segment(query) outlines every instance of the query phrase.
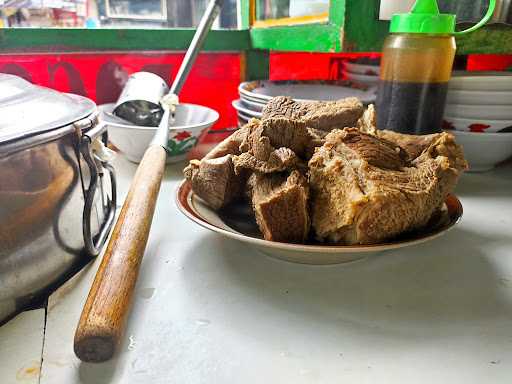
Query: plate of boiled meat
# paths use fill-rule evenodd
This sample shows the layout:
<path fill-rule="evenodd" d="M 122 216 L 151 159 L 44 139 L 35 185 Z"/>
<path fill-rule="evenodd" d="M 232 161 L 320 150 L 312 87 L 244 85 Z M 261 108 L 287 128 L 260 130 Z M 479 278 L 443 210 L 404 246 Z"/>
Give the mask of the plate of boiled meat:
<path fill-rule="evenodd" d="M 417 137 L 375 128 L 376 113 L 372 104 L 366 110 L 357 97 L 328 102 L 299 102 L 287 97 L 275 97 L 264 108 L 261 120 L 253 119 L 214 148 L 201 160 L 192 160 L 184 171 L 185 179 L 178 188 L 176 199 L 178 207 L 191 221 L 222 235 L 253 245 L 268 255 L 294 262 L 310 264 L 331 264 L 348 262 L 363 258 L 372 253 L 414 245 L 436 238 L 452 228 L 462 217 L 462 203 L 452 194 L 458 179 L 467 166 L 462 149 L 448 132 Z"/>

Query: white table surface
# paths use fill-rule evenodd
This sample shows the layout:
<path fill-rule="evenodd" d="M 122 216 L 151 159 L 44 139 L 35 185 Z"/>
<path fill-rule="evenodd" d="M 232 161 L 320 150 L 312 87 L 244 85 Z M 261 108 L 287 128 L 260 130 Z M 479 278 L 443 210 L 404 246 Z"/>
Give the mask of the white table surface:
<path fill-rule="evenodd" d="M 105 364 L 83 364 L 73 355 L 72 344 L 75 327 L 99 261 L 88 266 L 51 297 L 48 306 L 40 383 L 49 384 L 100 383 L 359 383 L 512 383 L 512 166 L 506 166 L 489 173 L 464 175 L 456 189 L 465 209 L 463 221 L 448 234 L 430 243 L 385 253 L 352 264 L 335 266 L 307 266 L 271 259 L 236 241 L 223 238 L 192 223 L 177 211 L 173 195 L 181 176 L 182 164 L 168 166 L 139 279 L 124 341 L 116 358 Z M 116 163 L 123 197 L 136 167 L 119 157 Z M 6 370 L 0 365 L 0 383 Z M 22 367 L 13 366 L 9 374 Z"/>
<path fill-rule="evenodd" d="M 37 309 L 21 313 L 17 317 L 0 328 L 0 383 L 5 384 L 17 384 L 21 383 L 30 384 L 36 384 L 39 382 L 42 359 L 42 353 L 44 336 L 45 314 L 45 309 Z"/>

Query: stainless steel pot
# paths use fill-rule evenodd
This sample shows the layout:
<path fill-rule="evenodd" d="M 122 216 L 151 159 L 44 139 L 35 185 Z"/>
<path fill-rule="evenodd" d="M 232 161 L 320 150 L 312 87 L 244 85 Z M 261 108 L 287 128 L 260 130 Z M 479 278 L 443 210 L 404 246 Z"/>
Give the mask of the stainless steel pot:
<path fill-rule="evenodd" d="M 100 142 L 106 143 L 106 127 L 98 122 L 96 105 L 89 99 L 36 86 L 16 76 L 0 74 L 0 323 L 19 311 L 49 290 L 62 282 L 97 254 L 105 241 L 114 220 L 116 201 L 115 171 L 102 153 Z"/>

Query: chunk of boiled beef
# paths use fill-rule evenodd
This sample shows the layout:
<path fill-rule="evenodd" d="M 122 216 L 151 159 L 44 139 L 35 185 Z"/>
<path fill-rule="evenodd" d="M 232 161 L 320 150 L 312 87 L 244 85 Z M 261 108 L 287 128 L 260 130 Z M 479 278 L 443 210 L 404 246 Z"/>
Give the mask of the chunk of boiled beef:
<path fill-rule="evenodd" d="M 356 98 L 348 98 L 335 101 L 323 102 L 325 101 L 305 102 L 298 102 L 288 97 L 282 96 L 271 98 L 262 111 L 262 120 L 277 118 L 281 118 L 303 122 L 307 127 L 325 131 L 329 131 L 335 128 L 355 127 L 357 122 L 362 115 L 364 110 L 363 104 Z"/>
<path fill-rule="evenodd" d="M 194 160 L 185 168 L 184 173 L 185 177 L 191 182 L 192 190 L 210 206 L 214 209 L 220 209 L 243 195 L 244 177 L 235 175 L 232 159 L 233 155 L 229 154 L 218 158 L 203 160 L 202 161 Z"/>
<path fill-rule="evenodd" d="M 257 159 L 255 156 L 247 152 L 241 154 L 233 157 L 233 162 L 236 174 L 240 174 L 245 170 L 249 170 L 269 174 L 269 173 L 282 172 L 286 170 L 296 169 L 300 166 L 305 167 L 305 163 L 302 162 L 290 148 L 282 147 L 272 151 L 266 161 Z"/>
<path fill-rule="evenodd" d="M 310 221 L 308 210 L 309 188 L 306 178 L 298 171 L 288 172 L 267 174 L 253 173 L 248 180 L 248 190 L 256 220 L 261 232 L 266 240 L 282 242 L 303 243 L 309 235 Z"/>
<path fill-rule="evenodd" d="M 418 157 L 437 140 L 443 135 L 441 133 L 426 135 L 411 135 L 399 133 L 389 130 L 378 130 L 376 127 L 376 112 L 373 105 L 369 105 L 357 125 L 361 132 L 373 135 L 382 139 L 384 139 L 402 148 L 407 153 L 409 161 L 412 161 Z M 463 159 L 462 155 L 458 154 L 456 159 Z M 464 168 L 464 164 L 460 164 L 460 167 Z"/>
<path fill-rule="evenodd" d="M 259 124 L 259 120 L 254 120 L 227 138 L 210 151 L 201 161 L 193 160 L 184 170 L 184 177 L 191 182 L 193 191 L 209 205 L 214 209 L 220 209 L 238 198 L 242 197 L 247 176 L 241 173 L 239 175 L 235 174 L 235 167 L 233 163 L 233 156 L 241 154 L 240 146 L 251 130 L 254 124 Z"/>
<path fill-rule="evenodd" d="M 265 173 L 282 172 L 286 170 L 290 171 L 297 168 L 306 169 L 307 167 L 305 160 L 309 151 L 311 140 L 310 134 L 304 123 L 293 121 L 286 119 L 277 118 L 277 119 L 262 120 L 258 125 L 253 125 L 240 146 L 241 154 L 234 157 L 235 173 L 239 173 L 243 170 Z"/>
<path fill-rule="evenodd" d="M 407 153 L 394 143 L 362 132 L 357 128 L 332 131 L 326 138 L 325 144 L 317 150 L 309 163 L 311 193 L 312 197 L 312 225 L 319 240 L 335 243 L 350 244 L 375 244 L 407 231 L 423 228 L 429 221 L 434 213 L 440 210 L 447 196 L 453 189 L 466 164 L 461 149 L 454 141 L 452 136 L 445 133 L 441 134 L 412 162 L 408 160 Z"/>
<path fill-rule="evenodd" d="M 259 125 L 253 125 L 250 132 L 245 138 L 240 147 L 241 152 L 247 152 L 255 156 L 259 160 L 267 161 L 272 151 L 276 149 L 284 147 L 289 149 L 295 153 L 298 157 L 304 158 L 306 153 L 311 137 L 305 124 L 299 121 L 295 121 L 284 118 L 272 118 L 261 120 Z"/>

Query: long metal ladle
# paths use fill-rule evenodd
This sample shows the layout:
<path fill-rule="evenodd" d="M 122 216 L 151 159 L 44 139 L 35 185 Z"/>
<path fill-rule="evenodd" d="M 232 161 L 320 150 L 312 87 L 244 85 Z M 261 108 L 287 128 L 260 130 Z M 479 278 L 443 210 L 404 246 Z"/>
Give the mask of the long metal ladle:
<path fill-rule="evenodd" d="M 169 133 L 169 125 L 170 109 L 164 98 L 162 103 L 163 116 L 156 132 L 139 165 L 120 213 L 101 263 L 97 272 L 79 321 L 74 340 L 74 351 L 79 359 L 89 362 L 100 362 L 108 360 L 112 357 L 122 337 L 133 294 L 134 288 L 143 256 L 165 167 L 167 142 Z M 223 0 L 211 0 L 200 23 L 170 91 L 171 95 L 179 93 L 207 34 L 222 5 Z"/>

